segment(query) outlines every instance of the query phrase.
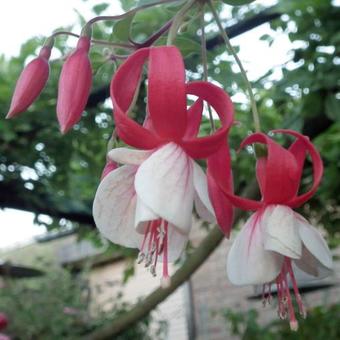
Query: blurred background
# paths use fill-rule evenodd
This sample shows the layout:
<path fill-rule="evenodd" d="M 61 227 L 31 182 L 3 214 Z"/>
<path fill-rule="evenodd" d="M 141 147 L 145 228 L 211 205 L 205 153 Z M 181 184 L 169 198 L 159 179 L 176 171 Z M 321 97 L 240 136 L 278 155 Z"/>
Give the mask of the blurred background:
<path fill-rule="evenodd" d="M 5 313 L 8 323 L 1 331 L 15 339 L 81 339 L 121 314 L 159 285 L 159 278 L 153 278 L 141 267 L 135 264 L 136 252 L 113 245 L 100 238 L 93 221 L 91 212 L 92 202 L 105 162 L 106 145 L 114 127 L 108 85 L 117 65 L 107 59 L 102 47 L 94 46 L 91 51 L 94 80 L 91 95 L 81 121 L 65 136 L 60 135 L 55 112 L 58 79 L 63 62 L 78 41 L 72 37 L 58 37 L 51 59 L 51 73 L 47 86 L 37 101 L 20 118 L 5 120 L 16 81 L 23 67 L 36 56 L 45 38 L 56 30 L 67 30 L 78 33 L 85 22 L 96 15 L 118 14 L 146 1 L 129 0 L 113 1 L 91 0 L 53 1 L 33 0 L 27 1 L 13 0 L 0 2 L 0 219 L 0 313 Z M 320 0 L 285 1 L 258 0 L 247 6 L 233 7 L 215 1 L 216 7 L 253 85 L 264 131 L 280 127 L 295 129 L 309 136 L 320 150 L 325 166 L 325 175 L 317 195 L 302 208 L 302 213 L 318 227 L 334 253 L 335 271 L 333 276 L 319 282 L 299 277 L 299 285 L 310 316 L 301 322 L 298 333 L 291 333 L 286 322 L 278 321 L 275 303 L 262 309 L 261 294 L 255 289 L 234 287 L 228 282 L 225 270 L 226 257 L 231 241 L 225 240 L 190 279 L 148 316 L 115 339 L 210 339 L 340 339 L 339 257 L 340 228 L 340 1 Z M 237 125 L 232 129 L 231 146 L 237 150 L 241 140 L 252 130 L 251 115 L 243 80 L 233 59 L 226 51 L 211 14 L 207 12 L 205 16 L 207 39 L 209 80 L 224 87 L 235 103 Z M 185 58 L 188 79 L 203 79 L 200 52 L 199 19 L 193 15 L 176 42 Z M 173 16 L 178 9 L 176 5 L 160 6 L 137 13 L 131 27 L 133 39 L 142 41 Z M 237 192 L 243 189 L 253 176 L 254 158 L 245 152 L 241 158 L 232 153 Z M 126 38 L 124 24 L 106 22 L 95 25 L 94 38 L 120 42 Z M 211 227 L 194 218 L 195 224 L 187 254 L 197 247 Z M 312 181 L 312 170 L 309 162 L 304 172 L 303 191 Z M 143 121 L 143 99 L 137 102 L 136 120 Z M 202 123 L 201 134 L 209 133 L 209 122 L 207 118 Z M 172 266 L 173 271 L 180 267 L 182 259 Z"/>

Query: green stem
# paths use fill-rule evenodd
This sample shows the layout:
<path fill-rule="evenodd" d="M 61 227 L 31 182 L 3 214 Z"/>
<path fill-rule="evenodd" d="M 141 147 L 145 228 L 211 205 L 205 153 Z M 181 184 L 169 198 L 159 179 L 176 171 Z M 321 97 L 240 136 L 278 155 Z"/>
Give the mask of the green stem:
<path fill-rule="evenodd" d="M 167 45 L 172 45 L 175 39 L 179 29 L 180 25 L 182 24 L 185 17 L 187 13 L 194 4 L 195 4 L 196 0 L 188 0 L 185 4 L 176 14 L 174 18 L 168 34 L 167 43 Z"/>
<path fill-rule="evenodd" d="M 132 15 L 142 10 L 158 5 L 160 5 L 177 1 L 180 1 L 178 0 L 160 0 L 162 1 L 158 1 L 140 6 L 133 9 L 125 13 L 119 15 L 111 16 L 98 16 L 88 21 L 84 27 L 85 30 L 86 26 L 91 26 L 95 23 L 99 21 L 106 21 L 119 20 L 131 15 Z"/>
<path fill-rule="evenodd" d="M 260 132 L 261 130 L 259 117 L 257 109 L 256 103 L 251 85 L 248 79 L 247 75 L 239 58 L 238 57 L 236 52 L 231 44 L 228 36 L 222 25 L 218 15 L 211 1 L 212 0 L 207 0 L 210 7 L 211 11 L 218 26 L 223 39 L 227 47 L 227 48 L 233 56 L 240 69 L 242 75 L 246 84 L 251 104 L 254 125 L 256 132 Z"/>
<path fill-rule="evenodd" d="M 101 45 L 116 47 L 120 48 L 131 49 L 135 49 L 135 47 L 129 44 L 121 43 L 114 43 L 107 41 L 95 39 L 91 39 L 91 43 Z M 80 38 L 80 36 L 81 35 L 66 31 L 58 31 L 54 33 L 48 38 L 53 38 L 57 36 L 64 35 L 72 36 L 73 37 Z"/>
<path fill-rule="evenodd" d="M 203 69 L 203 77 L 204 81 L 208 81 L 208 64 L 207 59 L 206 38 L 205 31 L 204 12 L 204 8 L 203 6 L 201 13 L 201 53 Z M 215 130 L 215 124 L 213 119 L 212 112 L 210 105 L 208 103 L 208 110 L 210 123 L 211 127 L 211 131 L 214 132 Z"/>

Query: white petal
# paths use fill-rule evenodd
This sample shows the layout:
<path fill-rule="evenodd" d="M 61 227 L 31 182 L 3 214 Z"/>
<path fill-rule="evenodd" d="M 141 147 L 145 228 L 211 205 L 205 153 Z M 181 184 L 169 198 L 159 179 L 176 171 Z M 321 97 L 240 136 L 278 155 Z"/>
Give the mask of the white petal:
<path fill-rule="evenodd" d="M 302 256 L 301 259 L 295 260 L 294 261 L 295 265 L 302 271 L 314 277 L 314 279 L 316 278 L 320 279 L 328 276 L 331 274 L 331 270 L 322 265 L 307 249 L 303 244 Z"/>
<path fill-rule="evenodd" d="M 229 252 L 227 260 L 227 273 L 231 282 L 236 285 L 262 284 L 270 282 L 276 278 L 280 271 L 282 266 L 283 257 L 278 254 L 265 250 L 263 243 L 263 231 L 258 219 L 259 219 L 258 214 L 253 214 L 237 236 Z"/>
<path fill-rule="evenodd" d="M 188 241 L 188 236 L 183 234 L 179 232 L 178 231 L 176 227 L 170 224 L 169 223 L 168 230 L 168 260 L 169 262 L 173 262 L 177 260 L 179 258 L 183 251 Z"/>
<path fill-rule="evenodd" d="M 201 168 L 197 163 L 193 162 L 193 174 L 195 193 L 195 207 L 197 212 L 202 219 L 208 222 L 212 223 L 216 222 L 215 214 L 209 197 L 207 183 L 207 179 L 205 174 Z"/>
<path fill-rule="evenodd" d="M 294 259 L 301 258 L 302 246 L 298 230 L 298 226 L 295 220 L 294 211 L 289 207 L 281 205 L 272 205 L 267 207 L 262 217 L 262 223 L 265 231 L 264 244 L 265 249 L 273 251 Z"/>
<path fill-rule="evenodd" d="M 109 159 L 118 163 L 122 164 L 139 165 L 149 157 L 151 153 L 151 151 L 138 150 L 126 148 L 116 148 L 109 151 L 108 156 Z"/>
<path fill-rule="evenodd" d="M 331 270 L 333 266 L 331 253 L 326 242 L 320 234 L 317 229 L 312 226 L 300 215 L 296 214 L 296 218 L 299 229 L 299 234 L 302 241 L 308 251 L 325 267 Z"/>
<path fill-rule="evenodd" d="M 96 193 L 93 205 L 93 216 L 97 227 L 104 236 L 114 243 L 129 247 L 139 248 L 142 238 L 134 229 L 134 221 L 136 205 L 136 194 L 134 188 L 134 178 L 137 167 L 133 166 L 123 166 L 108 174 L 101 182 Z"/>
<path fill-rule="evenodd" d="M 179 146 L 173 143 L 169 143 L 156 151 L 140 166 L 136 174 L 135 181 L 135 188 L 138 196 L 148 208 L 163 219 L 176 226 L 183 234 L 188 234 L 191 227 L 194 192 L 193 181 L 193 169 L 192 161 Z"/>
<path fill-rule="evenodd" d="M 134 225 L 136 229 L 139 233 L 144 233 L 146 229 L 146 222 L 159 219 L 159 216 L 158 216 L 150 209 L 145 205 L 137 195 L 136 212 Z"/>
<path fill-rule="evenodd" d="M 194 202 L 196 211 L 199 217 L 203 220 L 210 223 L 216 223 L 216 220 L 215 215 L 212 214 L 203 203 L 199 197 L 197 193 L 195 193 L 194 196 Z"/>

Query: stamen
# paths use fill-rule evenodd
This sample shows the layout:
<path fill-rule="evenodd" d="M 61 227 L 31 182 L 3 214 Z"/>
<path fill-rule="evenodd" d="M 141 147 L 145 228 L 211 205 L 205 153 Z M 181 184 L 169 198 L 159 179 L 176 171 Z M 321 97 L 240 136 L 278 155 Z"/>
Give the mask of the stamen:
<path fill-rule="evenodd" d="M 154 276 L 156 276 L 156 268 L 158 259 L 160 254 L 164 255 L 163 256 L 163 274 L 161 282 L 162 287 L 168 287 L 170 284 L 170 280 L 168 272 L 168 222 L 158 219 L 149 222 L 146 229 L 140 250 L 137 260 L 138 264 L 144 262 L 145 267 L 149 268 L 150 273 Z"/>
<path fill-rule="evenodd" d="M 289 315 L 290 328 L 294 331 L 298 331 L 298 322 L 296 318 L 289 286 L 288 283 L 288 278 L 291 281 L 293 289 L 297 304 L 298 304 L 299 312 L 305 319 L 306 313 L 298 288 L 297 284 L 292 267 L 290 258 L 285 257 L 283 263 L 281 270 L 275 281 L 277 288 L 278 308 L 277 312 L 280 319 L 286 319 Z M 262 300 L 264 307 L 268 301 L 269 304 L 271 297 L 271 283 L 263 284 Z M 266 288 L 269 288 L 267 293 Z"/>

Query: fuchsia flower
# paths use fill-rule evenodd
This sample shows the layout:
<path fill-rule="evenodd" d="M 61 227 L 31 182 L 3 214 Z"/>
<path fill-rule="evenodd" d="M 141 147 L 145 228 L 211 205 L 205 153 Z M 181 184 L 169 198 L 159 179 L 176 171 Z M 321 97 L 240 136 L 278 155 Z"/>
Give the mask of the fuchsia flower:
<path fill-rule="evenodd" d="M 262 196 L 261 202 L 235 196 L 226 191 L 228 197 L 234 205 L 246 210 L 256 210 L 239 233 L 229 252 L 227 262 L 227 270 L 230 281 L 237 285 L 263 284 L 264 300 L 269 299 L 272 284 L 276 284 L 278 296 L 278 312 L 281 319 L 289 316 L 291 329 L 296 330 L 298 326 L 293 307 L 289 284 L 291 282 L 301 316 L 305 316 L 305 310 L 298 289 L 294 272 L 300 270 L 319 278 L 329 275 L 332 265 L 332 260 L 330 252 L 326 243 L 316 229 L 312 226 L 300 215 L 291 209 L 301 205 L 312 197 L 320 183 L 323 171 L 322 161 L 319 154 L 307 137 L 290 130 L 276 130 L 282 133 L 295 136 L 297 140 L 286 150 L 267 136 L 261 133 L 253 134 L 244 140 L 241 147 L 255 143 L 265 144 L 267 148 L 267 156 L 257 159 L 257 176 Z M 298 195 L 302 172 L 305 159 L 307 153 L 310 154 L 313 165 L 313 184 L 310 190 L 304 194 Z"/>
<path fill-rule="evenodd" d="M 57 115 L 60 127 L 62 133 L 66 133 L 75 124 L 80 120 L 82 112 L 85 108 L 88 98 L 92 83 L 92 69 L 88 54 L 90 47 L 90 38 L 86 36 L 82 36 L 79 40 L 76 49 L 67 59 L 63 66 L 59 82 L 57 106 Z"/>
<path fill-rule="evenodd" d="M 49 75 L 49 65 L 48 61 L 51 53 L 51 47 L 46 46 L 41 49 L 38 57 L 36 58 L 27 65 L 22 72 L 16 84 L 9 111 L 6 117 L 7 119 L 15 117 L 26 110 L 35 100 L 40 94 L 47 82 Z"/>
<path fill-rule="evenodd" d="M 110 159 L 124 165 L 109 173 L 99 185 L 94 202 L 93 213 L 96 224 L 103 235 L 115 243 L 140 249 L 139 262 L 145 260 L 146 266 L 150 266 L 150 270 L 155 276 L 155 267 L 158 260 L 163 261 L 163 281 L 165 285 L 169 282 L 168 271 L 168 261 L 174 261 L 181 253 L 187 241 L 192 221 L 192 212 L 194 203 L 199 214 L 208 221 L 214 220 L 214 211 L 209 198 L 206 176 L 198 164 L 194 162 L 193 158 L 206 158 L 216 153 L 226 142 L 226 137 L 233 118 L 233 110 L 231 101 L 225 92 L 219 88 L 206 82 L 185 83 L 185 73 L 182 58 L 176 47 L 142 48 L 128 58 L 126 62 L 119 68 L 111 83 L 111 97 L 113 101 L 116 130 L 120 138 L 127 144 L 141 150 L 121 148 L 111 150 L 108 155 Z M 141 76 L 143 66 L 147 58 L 149 59 L 148 84 L 148 113 L 144 126 L 140 126 L 127 115 L 134 98 Z M 207 101 L 216 111 L 221 121 L 221 128 L 208 137 L 196 138 L 202 116 L 203 100 Z M 187 110 L 186 98 L 188 94 L 197 96 L 198 100 Z M 211 189 L 212 193 L 220 189 L 215 186 Z"/>

